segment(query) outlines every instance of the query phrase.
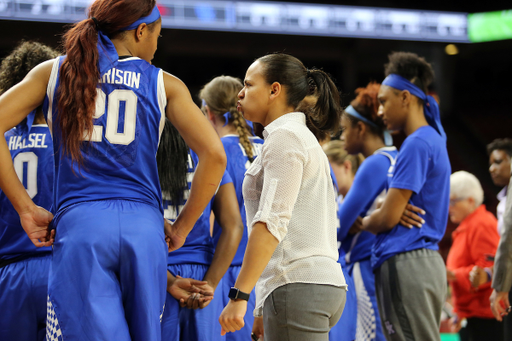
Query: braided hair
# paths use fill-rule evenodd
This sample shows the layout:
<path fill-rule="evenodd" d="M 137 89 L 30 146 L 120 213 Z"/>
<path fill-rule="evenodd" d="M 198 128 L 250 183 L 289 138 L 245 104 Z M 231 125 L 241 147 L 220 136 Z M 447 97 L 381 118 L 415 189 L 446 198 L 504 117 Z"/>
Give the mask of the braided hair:
<path fill-rule="evenodd" d="M 224 114 L 229 112 L 227 124 L 233 124 L 236 129 L 241 144 L 250 162 L 254 161 L 254 153 L 252 145 L 249 139 L 250 134 L 247 123 L 240 112 L 237 109 L 238 94 L 243 87 L 241 80 L 230 76 L 220 76 L 215 78 L 204 86 L 199 94 L 199 98 L 204 101 L 209 108 L 211 112 L 219 118 L 222 117 L 224 120 Z"/>

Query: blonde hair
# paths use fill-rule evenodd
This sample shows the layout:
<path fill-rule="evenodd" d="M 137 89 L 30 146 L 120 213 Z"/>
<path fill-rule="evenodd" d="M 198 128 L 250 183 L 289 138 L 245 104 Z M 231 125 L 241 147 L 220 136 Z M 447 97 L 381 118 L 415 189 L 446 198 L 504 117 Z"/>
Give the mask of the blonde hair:
<path fill-rule="evenodd" d="M 248 129 L 248 125 L 242 115 L 237 109 L 238 94 L 243 87 L 242 82 L 237 78 L 229 76 L 218 76 L 205 85 L 199 93 L 199 98 L 204 101 L 212 113 L 219 117 L 223 117 L 225 113 L 229 112 L 232 119 L 232 123 L 235 127 L 239 136 L 240 143 L 244 149 L 247 156 L 252 163 L 254 156 L 253 148 L 249 138 L 250 134 Z M 225 122 L 228 124 L 231 122 Z"/>
<path fill-rule="evenodd" d="M 332 140 L 323 145 L 323 149 L 329 160 L 330 161 L 339 165 L 343 164 L 347 160 L 351 162 L 353 175 L 355 174 L 360 166 L 364 160 L 363 154 L 352 155 L 347 153 L 347 152 L 344 148 L 345 143 L 340 140 Z"/>

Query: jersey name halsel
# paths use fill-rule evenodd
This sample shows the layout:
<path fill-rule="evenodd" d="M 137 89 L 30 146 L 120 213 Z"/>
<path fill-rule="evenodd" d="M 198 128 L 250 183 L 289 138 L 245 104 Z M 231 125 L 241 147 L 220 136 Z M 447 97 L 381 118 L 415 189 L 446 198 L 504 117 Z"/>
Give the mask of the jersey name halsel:
<path fill-rule="evenodd" d="M 139 86 L 141 74 L 136 72 L 130 71 L 125 71 L 113 68 L 106 72 L 103 76 L 101 80 L 102 83 L 115 84 L 123 84 L 129 87 L 139 89 Z"/>
<path fill-rule="evenodd" d="M 28 142 L 26 138 L 22 140 L 22 136 L 11 136 L 9 140 L 9 150 L 17 150 L 27 148 L 48 148 L 45 140 L 47 135 L 43 133 L 31 133 L 28 137 Z"/>

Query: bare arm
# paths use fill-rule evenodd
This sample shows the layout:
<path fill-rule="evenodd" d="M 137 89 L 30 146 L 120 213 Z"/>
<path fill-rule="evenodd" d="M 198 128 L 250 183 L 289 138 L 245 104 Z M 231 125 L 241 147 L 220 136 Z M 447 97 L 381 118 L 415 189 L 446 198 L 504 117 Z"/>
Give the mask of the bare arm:
<path fill-rule="evenodd" d="M 388 231 L 394 228 L 399 223 L 403 213 L 413 192 L 410 190 L 391 188 L 389 191 L 381 208 L 374 211 L 371 215 L 364 218 L 363 221 L 363 229 L 376 234 Z"/>
<path fill-rule="evenodd" d="M 199 286 L 202 290 L 214 292 L 217 286 L 229 267 L 237 251 L 243 232 L 243 223 L 241 218 L 235 190 L 232 183 L 228 183 L 221 186 L 215 197 L 213 205 L 213 209 L 216 219 L 219 223 L 222 229 L 220 237 L 216 247 L 212 262 L 209 267 L 203 279 L 204 285 Z M 206 307 L 211 301 L 200 301 L 196 300 L 197 296 L 193 296 L 187 302 L 187 307 L 194 309 Z"/>
<path fill-rule="evenodd" d="M 177 129 L 187 144 L 199 156 L 199 161 L 191 187 L 190 196 L 174 224 L 174 229 L 177 234 L 184 239 L 191 230 L 217 189 L 226 166 L 226 158 L 223 146 L 217 134 L 192 99 L 188 90 L 183 82 L 168 73 L 164 73 L 164 81 L 167 97 L 166 116 Z"/>
<path fill-rule="evenodd" d="M 37 246 L 48 246 L 52 243 L 50 234 L 47 228 L 52 216 L 49 212 L 35 205 L 27 193 L 15 172 L 10 153 L 5 138 L 0 138 L 0 187 L 9 199 L 20 216 L 20 220 L 23 227 L 30 239 Z M 46 93 L 47 86 L 52 68 L 53 60 L 42 63 L 36 67 L 18 84 L 9 90 L 0 97 L 0 132 L 2 136 L 10 129 L 18 124 L 32 111 L 42 104 Z"/>
<path fill-rule="evenodd" d="M 243 234 L 243 230 L 244 226 L 241 217 L 237 199 L 235 189 L 231 182 L 220 187 L 215 197 L 213 204 L 213 209 L 217 221 L 222 228 L 222 230 L 214 255 L 212 262 L 204 278 L 211 286 L 215 289 L 221 279 L 231 264 L 236 253 Z"/>
<path fill-rule="evenodd" d="M 250 293 L 270 260 L 278 244 L 278 240 L 270 233 L 265 223 L 259 222 L 254 225 L 250 235 L 241 270 L 234 287 L 246 293 Z M 243 300 L 230 300 L 228 304 L 224 309 L 219 319 L 222 328 L 221 335 L 223 335 L 227 332 L 234 332 L 241 329 L 244 325 L 244 318 L 247 308 L 247 301 Z"/>

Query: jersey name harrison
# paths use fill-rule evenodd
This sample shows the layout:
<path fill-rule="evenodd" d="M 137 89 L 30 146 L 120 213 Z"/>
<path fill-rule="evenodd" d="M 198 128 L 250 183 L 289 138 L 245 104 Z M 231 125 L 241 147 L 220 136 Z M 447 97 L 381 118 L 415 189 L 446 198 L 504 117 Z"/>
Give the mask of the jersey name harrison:
<path fill-rule="evenodd" d="M 22 140 L 22 136 L 11 136 L 9 140 L 9 150 L 17 150 L 27 148 L 49 148 L 45 141 L 47 134 L 31 133 L 28 137 L 28 142 L 26 138 Z"/>
<path fill-rule="evenodd" d="M 123 84 L 129 87 L 139 89 L 139 86 L 141 74 L 131 71 L 125 71 L 113 68 L 106 72 L 101 80 L 102 83 L 115 84 Z"/>

